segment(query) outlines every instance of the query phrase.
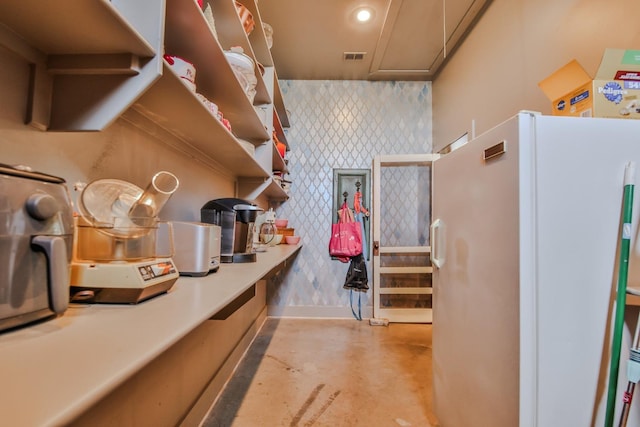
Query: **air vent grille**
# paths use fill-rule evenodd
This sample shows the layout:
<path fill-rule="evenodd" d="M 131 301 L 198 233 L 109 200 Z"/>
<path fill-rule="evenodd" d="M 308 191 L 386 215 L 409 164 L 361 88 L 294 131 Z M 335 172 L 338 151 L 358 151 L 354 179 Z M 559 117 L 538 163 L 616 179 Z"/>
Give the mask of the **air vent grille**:
<path fill-rule="evenodd" d="M 363 60 L 365 55 L 366 55 L 366 52 L 344 52 L 343 55 L 343 59 L 347 61 L 354 61 Z"/>

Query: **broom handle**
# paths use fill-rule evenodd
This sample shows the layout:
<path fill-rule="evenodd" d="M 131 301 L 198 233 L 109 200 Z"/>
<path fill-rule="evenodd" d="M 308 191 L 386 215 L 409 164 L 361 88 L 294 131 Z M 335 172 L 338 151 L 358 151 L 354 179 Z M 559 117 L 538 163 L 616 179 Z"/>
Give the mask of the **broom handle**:
<path fill-rule="evenodd" d="M 616 303 L 615 310 L 614 331 L 612 345 L 608 386 L 608 394 L 605 419 L 605 427 L 612 427 L 614 416 L 616 395 L 619 369 L 622 335 L 624 324 L 624 315 L 626 300 L 626 293 L 630 244 L 633 200 L 633 194 L 635 175 L 635 162 L 630 162 L 625 166 L 623 207 L 623 219 L 619 268 Z"/>
<path fill-rule="evenodd" d="M 636 382 L 638 380 L 637 369 L 638 368 L 635 364 L 640 362 L 637 357 L 638 352 L 640 349 L 640 313 L 639 311 L 638 319 L 636 323 L 636 327 L 633 341 L 631 345 L 630 358 L 628 365 L 627 372 L 629 377 L 626 391 L 623 396 L 623 406 L 618 427 L 626 427 L 628 419 Z"/>

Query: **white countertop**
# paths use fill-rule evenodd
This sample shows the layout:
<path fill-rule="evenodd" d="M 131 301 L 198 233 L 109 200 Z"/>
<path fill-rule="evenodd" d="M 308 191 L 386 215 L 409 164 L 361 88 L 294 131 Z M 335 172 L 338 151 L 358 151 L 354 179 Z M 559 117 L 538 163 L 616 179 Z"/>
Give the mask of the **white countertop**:
<path fill-rule="evenodd" d="M 257 255 L 257 263 L 222 264 L 218 271 L 201 278 L 180 277 L 169 292 L 136 305 L 71 304 L 63 316 L 14 331 L 0 333 L 0 380 L 3 388 L 0 394 L 0 417 L 3 425 L 22 426 L 58 425 L 69 422 L 103 397 L 179 340 L 223 308 L 273 269 L 300 249 L 301 245 L 279 245 Z"/>

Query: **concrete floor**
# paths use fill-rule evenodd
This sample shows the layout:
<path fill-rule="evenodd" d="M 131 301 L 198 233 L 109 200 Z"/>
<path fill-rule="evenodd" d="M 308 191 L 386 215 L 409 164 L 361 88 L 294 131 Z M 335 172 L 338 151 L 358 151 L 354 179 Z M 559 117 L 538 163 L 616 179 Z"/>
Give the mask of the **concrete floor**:
<path fill-rule="evenodd" d="M 268 318 L 231 379 L 202 424 L 205 427 L 289 427 L 406 426 L 437 427 L 438 423 L 432 412 L 431 376 L 431 324 L 391 324 L 387 326 L 370 326 L 366 320 L 288 319 Z"/>

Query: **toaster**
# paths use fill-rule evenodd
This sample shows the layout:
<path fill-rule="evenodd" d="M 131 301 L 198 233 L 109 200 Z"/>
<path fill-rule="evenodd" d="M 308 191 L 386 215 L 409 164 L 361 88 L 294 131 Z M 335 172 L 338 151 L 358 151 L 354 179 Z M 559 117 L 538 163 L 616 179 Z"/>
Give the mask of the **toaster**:
<path fill-rule="evenodd" d="M 221 233 L 221 227 L 216 225 L 196 222 L 187 222 L 171 221 L 171 227 L 173 231 L 174 254 L 172 258 L 180 275 L 187 276 L 204 276 L 219 269 L 220 263 Z"/>
<path fill-rule="evenodd" d="M 69 300 L 69 273 L 72 253 L 73 231 L 73 216 L 70 198 L 65 182 L 62 178 L 11 166 L 0 164 L 0 330 L 12 329 L 38 320 L 62 314 L 67 309 Z"/>

